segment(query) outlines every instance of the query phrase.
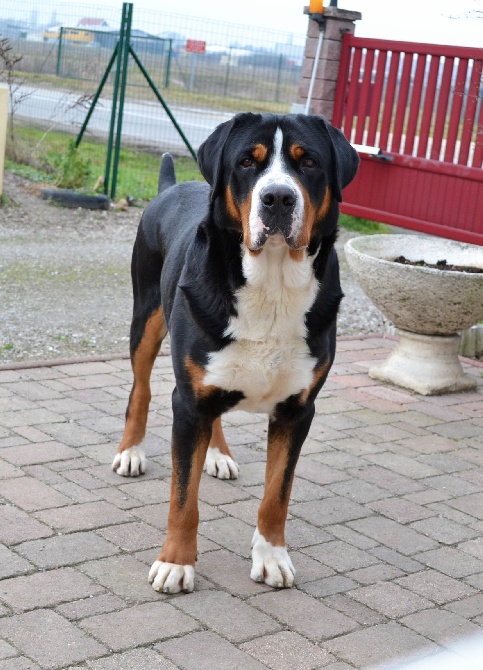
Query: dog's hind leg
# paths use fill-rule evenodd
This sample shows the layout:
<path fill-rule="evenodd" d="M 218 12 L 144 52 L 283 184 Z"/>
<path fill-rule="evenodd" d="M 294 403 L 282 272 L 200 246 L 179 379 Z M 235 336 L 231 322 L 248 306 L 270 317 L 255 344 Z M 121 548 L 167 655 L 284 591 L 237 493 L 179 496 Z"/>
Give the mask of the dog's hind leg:
<path fill-rule="evenodd" d="M 212 430 L 212 434 L 205 461 L 205 470 L 210 475 L 222 479 L 237 479 L 239 471 L 238 465 L 234 460 L 226 441 L 223 431 L 220 416 L 213 423 Z"/>
<path fill-rule="evenodd" d="M 132 273 L 134 300 L 133 317 L 131 326 L 130 345 L 131 362 L 134 378 L 126 413 L 126 423 L 123 437 L 112 465 L 113 469 L 122 476 L 136 476 L 144 472 L 146 460 L 141 444 L 145 434 L 149 405 L 151 399 L 150 380 L 152 369 L 163 339 L 167 332 L 161 305 L 160 282 L 162 259 L 160 253 L 149 249 L 144 236 L 141 222 L 133 252 L 132 265 Z"/>

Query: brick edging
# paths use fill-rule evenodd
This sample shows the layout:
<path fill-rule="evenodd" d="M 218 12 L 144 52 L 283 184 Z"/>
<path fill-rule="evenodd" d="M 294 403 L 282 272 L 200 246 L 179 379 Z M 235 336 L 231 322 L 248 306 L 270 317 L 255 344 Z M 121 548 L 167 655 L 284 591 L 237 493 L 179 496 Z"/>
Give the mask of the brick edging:
<path fill-rule="evenodd" d="M 131 358 L 128 353 L 122 353 L 118 354 L 110 354 L 74 357 L 63 359 L 62 358 L 33 361 L 24 361 L 2 364 L 0 364 L 0 371 L 17 370 L 59 366 L 93 362 L 105 362 L 115 360 L 123 360 Z M 373 333 L 371 334 L 365 334 L 349 336 L 341 336 L 337 338 L 340 341 L 352 341 L 370 339 L 385 339 L 395 341 L 398 339 L 396 336 L 384 333 Z M 483 368 L 483 363 L 467 357 L 459 356 L 460 361 L 478 368 Z M 168 356 L 172 353 L 170 349 L 164 349 L 157 355 L 164 356 Z"/>

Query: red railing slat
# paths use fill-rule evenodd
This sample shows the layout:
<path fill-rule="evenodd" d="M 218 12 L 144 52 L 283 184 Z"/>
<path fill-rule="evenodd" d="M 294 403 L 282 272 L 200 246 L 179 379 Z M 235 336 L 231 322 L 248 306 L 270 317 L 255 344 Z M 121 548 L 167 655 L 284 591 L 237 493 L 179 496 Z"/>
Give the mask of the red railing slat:
<path fill-rule="evenodd" d="M 423 107 L 423 113 L 420 131 L 417 155 L 422 158 L 426 157 L 428 141 L 430 132 L 434 103 L 436 92 L 437 81 L 440 62 L 440 58 L 432 56 L 431 60 L 427 84 L 426 85 L 426 92 Z"/>
<path fill-rule="evenodd" d="M 363 80 L 359 90 L 359 96 L 357 116 L 357 123 L 355 137 L 355 142 L 359 144 L 363 143 L 367 112 L 371 86 L 372 72 L 374 61 L 375 52 L 371 48 L 365 55 Z"/>
<path fill-rule="evenodd" d="M 413 57 L 412 54 L 404 53 L 404 62 L 399 84 L 399 92 L 396 105 L 396 115 L 394 125 L 393 137 L 391 145 L 391 150 L 402 154 L 401 147 L 401 140 L 404 122 L 409 91 Z"/>
<path fill-rule="evenodd" d="M 467 76 L 468 66 L 468 59 L 461 59 L 459 62 L 453 95 L 448 130 L 444 159 L 447 162 L 453 162 L 455 157 L 455 151 L 457 138 L 458 134 L 462 108 L 465 91 L 465 84 Z"/>
<path fill-rule="evenodd" d="M 356 114 L 356 107 L 359 79 L 360 68 L 362 59 L 362 49 L 358 48 L 353 51 L 350 73 L 349 91 L 348 92 L 344 125 L 344 135 L 350 140 L 352 136 L 353 119 Z"/>
<path fill-rule="evenodd" d="M 419 117 L 424 77 L 427 59 L 426 54 L 418 54 L 417 59 L 416 73 L 414 79 L 411 97 L 409 117 L 406 133 L 406 137 L 404 145 L 404 152 L 407 154 L 413 154 L 414 141 Z"/>
<path fill-rule="evenodd" d="M 376 135 L 378 128 L 379 116 L 382 103 L 382 90 L 383 90 L 385 74 L 387 58 L 387 51 L 379 51 L 377 62 L 376 73 L 369 116 L 369 124 L 367 140 L 367 144 L 370 146 L 374 146 L 376 141 Z"/>
<path fill-rule="evenodd" d="M 381 129 L 380 148 L 383 149 L 387 149 L 388 145 L 388 138 L 390 130 L 393 111 L 393 106 L 397 82 L 397 78 L 400 58 L 400 52 L 392 52 L 391 55 L 390 71 L 387 80 Z"/>
<path fill-rule="evenodd" d="M 481 80 L 483 60 L 474 60 L 473 65 L 467 98 L 467 102 L 463 120 L 463 126 L 459 158 L 458 162 L 461 164 L 467 164 L 475 120 L 479 91 L 481 84 Z"/>
<path fill-rule="evenodd" d="M 431 158 L 435 160 L 439 160 L 448 106 L 452 75 L 454 63 L 454 58 L 446 57 L 443 69 L 443 73 L 438 96 L 436 118 L 433 136 L 433 140 L 431 150 Z"/>

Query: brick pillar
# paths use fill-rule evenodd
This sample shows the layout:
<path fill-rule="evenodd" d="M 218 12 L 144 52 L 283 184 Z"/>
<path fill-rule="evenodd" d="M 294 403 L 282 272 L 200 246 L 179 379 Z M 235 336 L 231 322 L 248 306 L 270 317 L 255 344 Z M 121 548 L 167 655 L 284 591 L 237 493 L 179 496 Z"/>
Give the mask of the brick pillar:
<path fill-rule="evenodd" d="M 355 21 L 361 19 L 362 13 L 328 6 L 324 10 L 325 23 L 319 61 L 316 73 L 310 106 L 310 112 L 314 114 L 321 114 L 331 121 L 333 113 L 336 86 L 338 74 L 343 34 L 346 32 L 355 33 Z M 320 30 L 318 22 L 309 17 L 309 21 L 302 72 L 297 101 L 298 105 L 305 105 L 307 99 Z M 304 13 L 308 13 L 308 8 L 304 8 Z"/>

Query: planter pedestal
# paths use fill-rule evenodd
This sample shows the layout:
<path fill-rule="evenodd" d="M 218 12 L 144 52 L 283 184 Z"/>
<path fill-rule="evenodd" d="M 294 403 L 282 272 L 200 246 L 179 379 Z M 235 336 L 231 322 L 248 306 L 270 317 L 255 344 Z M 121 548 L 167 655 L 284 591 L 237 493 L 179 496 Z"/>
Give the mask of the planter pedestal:
<path fill-rule="evenodd" d="M 433 395 L 458 391 L 468 391 L 476 388 L 476 380 L 464 374 L 458 355 L 461 335 L 427 335 L 411 332 L 401 329 L 397 329 L 399 341 L 394 350 L 383 363 L 369 369 L 369 374 L 371 378 L 405 387 L 423 395 Z"/>

